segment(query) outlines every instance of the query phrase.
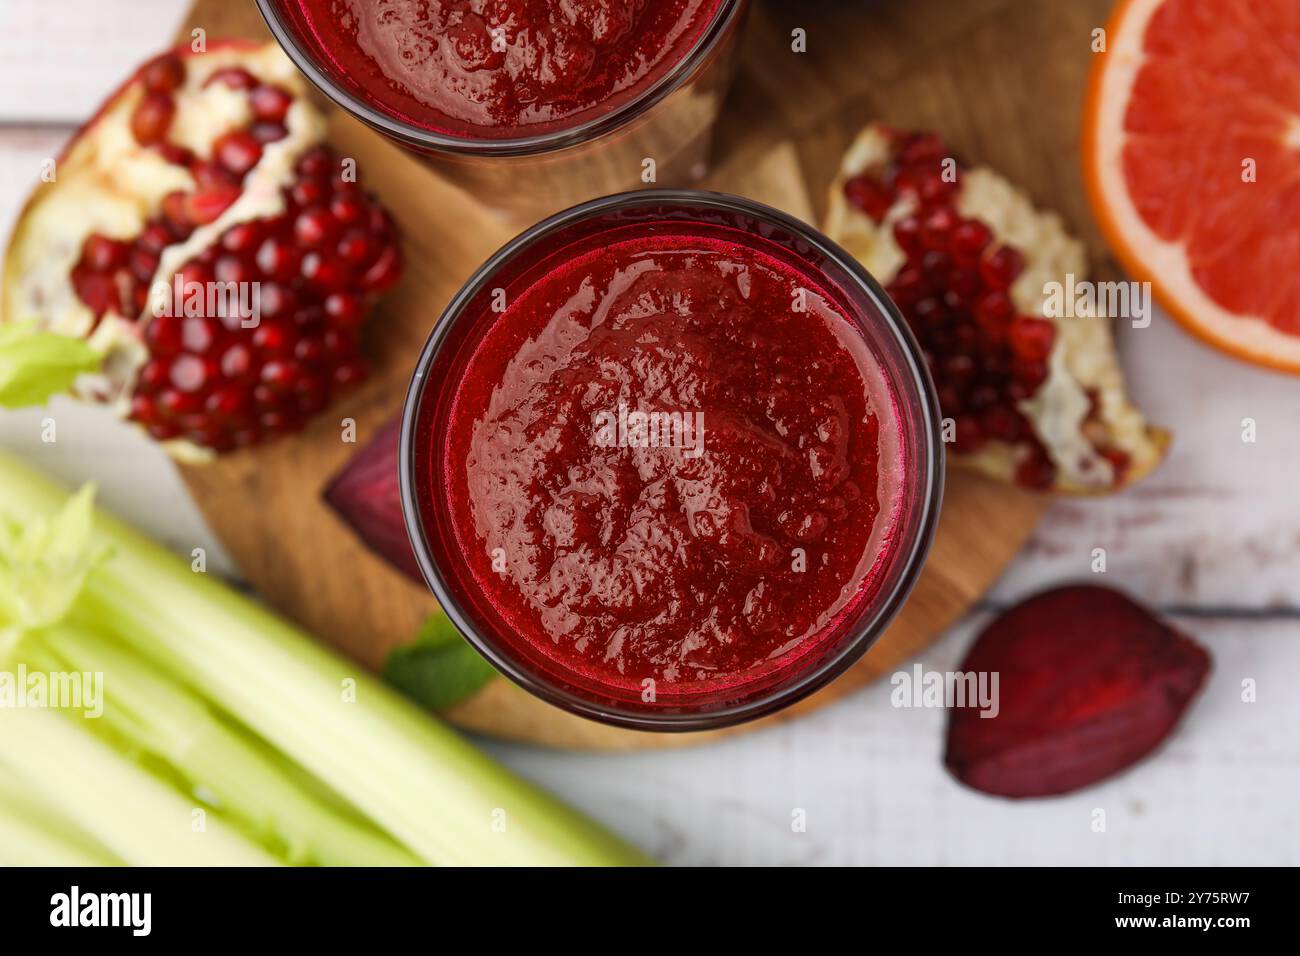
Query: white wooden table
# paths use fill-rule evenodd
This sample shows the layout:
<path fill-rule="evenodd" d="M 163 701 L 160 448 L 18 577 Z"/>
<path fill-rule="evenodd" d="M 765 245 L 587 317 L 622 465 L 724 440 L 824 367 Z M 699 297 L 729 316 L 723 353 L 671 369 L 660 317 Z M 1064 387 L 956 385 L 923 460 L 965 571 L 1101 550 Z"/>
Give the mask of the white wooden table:
<path fill-rule="evenodd" d="M 976 613 L 922 656 L 927 669 L 953 670 L 989 612 L 1042 587 L 1072 578 L 1098 580 L 1088 570 L 1093 547 L 1108 550 L 1105 580 L 1156 606 L 1209 647 L 1216 663 L 1211 681 L 1181 728 L 1156 757 L 1111 782 L 1065 798 L 1017 803 L 987 798 L 954 784 L 941 767 L 943 712 L 891 708 L 886 684 L 869 688 L 804 720 L 705 748 L 619 756 L 557 753 L 485 742 L 503 760 L 621 831 L 666 862 L 693 864 L 1008 864 L 1017 863 L 1156 864 L 1300 863 L 1300 694 L 1291 685 L 1300 667 L 1300 380 L 1252 369 L 1208 351 L 1159 315 L 1149 329 L 1124 333 L 1122 345 L 1134 392 L 1151 417 L 1177 433 L 1170 460 L 1143 485 L 1118 497 L 1057 502 L 1028 547 Z M 47 0 L 5 0 L 0 5 L 0 228 L 6 235 L 30 182 L 107 90 L 173 34 L 184 0 L 60 0 L 57 17 Z M 161 453 L 96 410 L 60 402 L 58 443 L 39 441 L 39 412 L 0 413 L 0 446 L 73 483 L 94 478 L 108 507 L 181 550 L 205 544 L 213 569 L 238 578 Z M 1258 683 L 1258 702 L 1241 703 L 1239 686 L 1246 677 Z M 1258 442 L 1242 443 L 1241 421 L 1248 416 L 1258 423 Z M 1091 832 L 1093 809 L 1107 810 L 1107 832 Z M 792 832 L 794 811 L 806 812 L 807 832 Z"/>

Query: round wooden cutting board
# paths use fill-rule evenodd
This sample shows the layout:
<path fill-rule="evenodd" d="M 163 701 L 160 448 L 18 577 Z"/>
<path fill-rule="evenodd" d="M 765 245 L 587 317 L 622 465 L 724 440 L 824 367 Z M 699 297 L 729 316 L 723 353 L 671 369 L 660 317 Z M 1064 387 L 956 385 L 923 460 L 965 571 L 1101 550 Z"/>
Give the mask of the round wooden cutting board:
<path fill-rule="evenodd" d="M 398 410 L 420 347 L 444 305 L 474 269 L 514 231 L 378 136 L 334 110 L 331 139 L 344 154 L 356 158 L 363 183 L 387 201 L 406 233 L 407 276 L 367 325 L 375 373 L 370 383 L 295 437 L 182 472 L 195 500 L 254 588 L 272 605 L 359 662 L 378 670 L 390 649 L 408 642 L 436 604 L 429 594 L 369 552 L 324 504 L 319 495 L 332 476 Z M 812 41 L 840 44 L 840 33 L 855 23 L 865 38 L 854 57 L 837 48 L 820 57 L 790 60 L 790 12 L 760 4 L 747 27 L 741 72 L 719 131 L 719 159 L 707 186 L 754 197 L 815 224 L 824 204 L 823 193 L 844 147 L 864 121 L 880 115 L 894 123 L 940 129 L 970 154 L 978 155 L 979 119 L 956 94 L 965 76 L 993 70 L 1005 55 L 998 22 L 1035 25 L 1052 3 L 1041 0 L 910 0 L 906 3 L 813 5 L 798 16 Z M 950 471 L 942 517 L 930 560 L 904 612 L 867 656 L 830 687 L 768 721 L 790 719 L 893 671 L 939 636 L 981 596 L 1023 545 L 1048 501 L 959 471 Z M 708 739 L 713 734 L 659 735 L 619 730 L 567 715 L 499 678 L 444 716 L 472 731 L 553 746 L 610 749 L 681 745 Z M 252 3 L 198 0 L 182 36 L 199 25 L 210 35 L 267 36 Z M 1072 145 L 1074 133 L 1058 113 L 1037 115 L 1017 136 L 1058 158 Z M 1045 92 L 1029 84 L 1004 84 L 1016 102 L 1070 102 L 1054 79 Z M 1082 32 L 1081 52 L 1052 65 L 1083 87 L 1088 15 L 1074 11 Z M 1003 170 L 1048 197 L 1059 169 L 1033 176 L 1003 162 Z M 1054 51 L 1020 32 L 1021 60 L 1040 61 Z M 356 421 L 356 444 L 343 442 L 343 419 Z M 937 73 L 923 83 L 901 64 Z M 978 30 L 968 32 L 973 7 L 983 11 Z M 937 57 L 927 44 L 956 43 Z M 990 27 L 995 41 L 972 43 Z"/>

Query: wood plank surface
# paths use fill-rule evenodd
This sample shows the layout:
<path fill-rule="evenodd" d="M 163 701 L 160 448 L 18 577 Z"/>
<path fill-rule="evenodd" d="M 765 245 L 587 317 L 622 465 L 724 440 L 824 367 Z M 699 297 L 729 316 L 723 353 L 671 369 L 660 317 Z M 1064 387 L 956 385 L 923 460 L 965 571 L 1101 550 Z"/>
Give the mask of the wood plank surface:
<path fill-rule="evenodd" d="M 610 754 L 567 752 L 480 739 L 479 743 L 508 765 L 623 833 L 667 864 L 1290 864 L 1300 862 L 1293 796 L 1300 788 L 1300 697 L 1287 691 L 1286 677 L 1300 665 L 1300 509 L 1295 506 L 1300 444 L 1293 439 L 1300 382 L 1241 365 L 1195 342 L 1158 311 L 1149 330 L 1123 330 L 1120 345 L 1133 392 L 1153 419 L 1171 427 L 1176 437 L 1168 462 L 1146 482 L 1117 496 L 1055 501 L 1019 557 L 974 613 L 917 658 L 929 670 L 955 667 L 989 612 L 1066 577 L 1086 576 L 1092 546 L 1107 547 L 1112 581 L 1151 603 L 1212 650 L 1216 666 L 1202 698 L 1169 746 L 1131 772 L 1078 795 L 1010 804 L 955 785 L 941 767 L 943 711 L 893 709 L 888 684 L 880 681 L 806 717 L 699 748 Z M 942 128 L 973 160 L 990 162 L 1029 185 L 1039 202 L 1064 210 L 1073 230 L 1093 239 L 1073 152 L 1087 31 L 1103 24 L 1108 3 L 1044 0 L 992 3 L 975 0 L 760 0 L 773 27 L 762 46 L 750 46 L 733 103 L 809 79 L 784 117 L 794 129 L 811 130 L 839 108 L 839 89 L 823 82 L 818 62 L 791 68 L 784 36 L 801 21 L 810 31 L 810 57 L 856 61 L 849 99 L 875 95 L 881 114 L 900 122 L 918 120 L 889 97 L 890 84 L 945 87 L 961 108 L 942 112 Z M 164 46 L 185 11 L 185 0 L 59 0 L 7 0 L 0 4 L 0 230 L 5 232 L 40 169 L 99 99 L 145 56 Z M 202 519 L 161 452 L 96 407 L 57 400 L 50 409 L 0 413 L 0 446 L 72 484 L 95 479 L 105 505 L 182 554 L 204 546 L 211 571 L 239 582 L 239 570 Z M 1005 83 L 1052 84 L 1037 108 L 1019 115 L 996 103 Z M 1260 442 L 1243 447 L 1238 426 L 1246 414 L 1260 422 Z M 1259 703 L 1241 703 L 1240 680 L 1258 680 Z M 41 419 L 58 418 L 59 442 L 41 442 Z M 1089 824 L 1097 807 L 1108 813 L 1109 832 L 1094 833 Z M 743 124 L 724 117 L 723 145 L 744 133 Z M 806 813 L 807 832 L 791 831 L 794 809 Z M 949 70 L 968 80 L 952 92 Z M 913 7 L 929 22 L 912 26 Z M 1013 125 L 985 122 L 1016 114 Z M 965 134 L 966 111 L 978 119 Z"/>

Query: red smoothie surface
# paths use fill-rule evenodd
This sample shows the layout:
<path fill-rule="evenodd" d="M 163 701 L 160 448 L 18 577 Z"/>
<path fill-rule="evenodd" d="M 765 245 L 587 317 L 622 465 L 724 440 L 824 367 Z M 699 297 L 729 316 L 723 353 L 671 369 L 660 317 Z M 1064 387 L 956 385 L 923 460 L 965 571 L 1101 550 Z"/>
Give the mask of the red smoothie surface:
<path fill-rule="evenodd" d="M 857 328 L 813 275 L 746 240 L 666 231 L 609 240 L 528 281 L 477 342 L 453 401 L 438 473 L 459 548 L 481 589 L 514 635 L 566 670 L 607 686 L 636 689 L 649 677 L 680 693 L 729 686 L 785 666 L 843 629 L 870 601 L 893 534 L 904 468 L 899 421 L 886 379 Z M 629 412 L 684 413 L 703 431 L 637 428 Z"/>
<path fill-rule="evenodd" d="M 282 0 L 310 49 L 354 95 L 396 118 L 417 127 L 463 138 L 518 138 L 570 127 L 612 112 L 656 83 L 694 47 L 725 0 Z"/>

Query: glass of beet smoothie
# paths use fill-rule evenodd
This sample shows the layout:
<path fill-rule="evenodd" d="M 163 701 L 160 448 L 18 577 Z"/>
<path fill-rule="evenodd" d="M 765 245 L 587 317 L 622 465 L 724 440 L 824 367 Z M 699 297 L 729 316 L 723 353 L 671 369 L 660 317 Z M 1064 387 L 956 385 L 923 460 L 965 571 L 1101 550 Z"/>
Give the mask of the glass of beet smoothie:
<path fill-rule="evenodd" d="M 418 153 L 438 171 L 508 217 L 528 223 L 581 200 L 650 182 L 684 186 L 706 172 L 711 132 L 734 67 L 735 40 L 749 0 L 262 0 L 257 3 L 279 42 L 311 80 L 351 114 Z"/>
<path fill-rule="evenodd" d="M 903 604 L 928 550 L 942 495 L 942 448 L 932 384 L 910 332 L 880 287 L 847 253 L 801 222 L 747 199 L 698 191 L 643 190 L 595 200 L 555 215 L 513 240 L 479 270 L 451 302 L 420 356 L 404 410 L 400 467 L 406 523 L 423 573 L 451 619 L 474 646 L 517 684 L 570 711 L 618 725 L 651 730 L 690 730 L 727 725 L 777 710 L 827 683 L 861 657 Z"/>

